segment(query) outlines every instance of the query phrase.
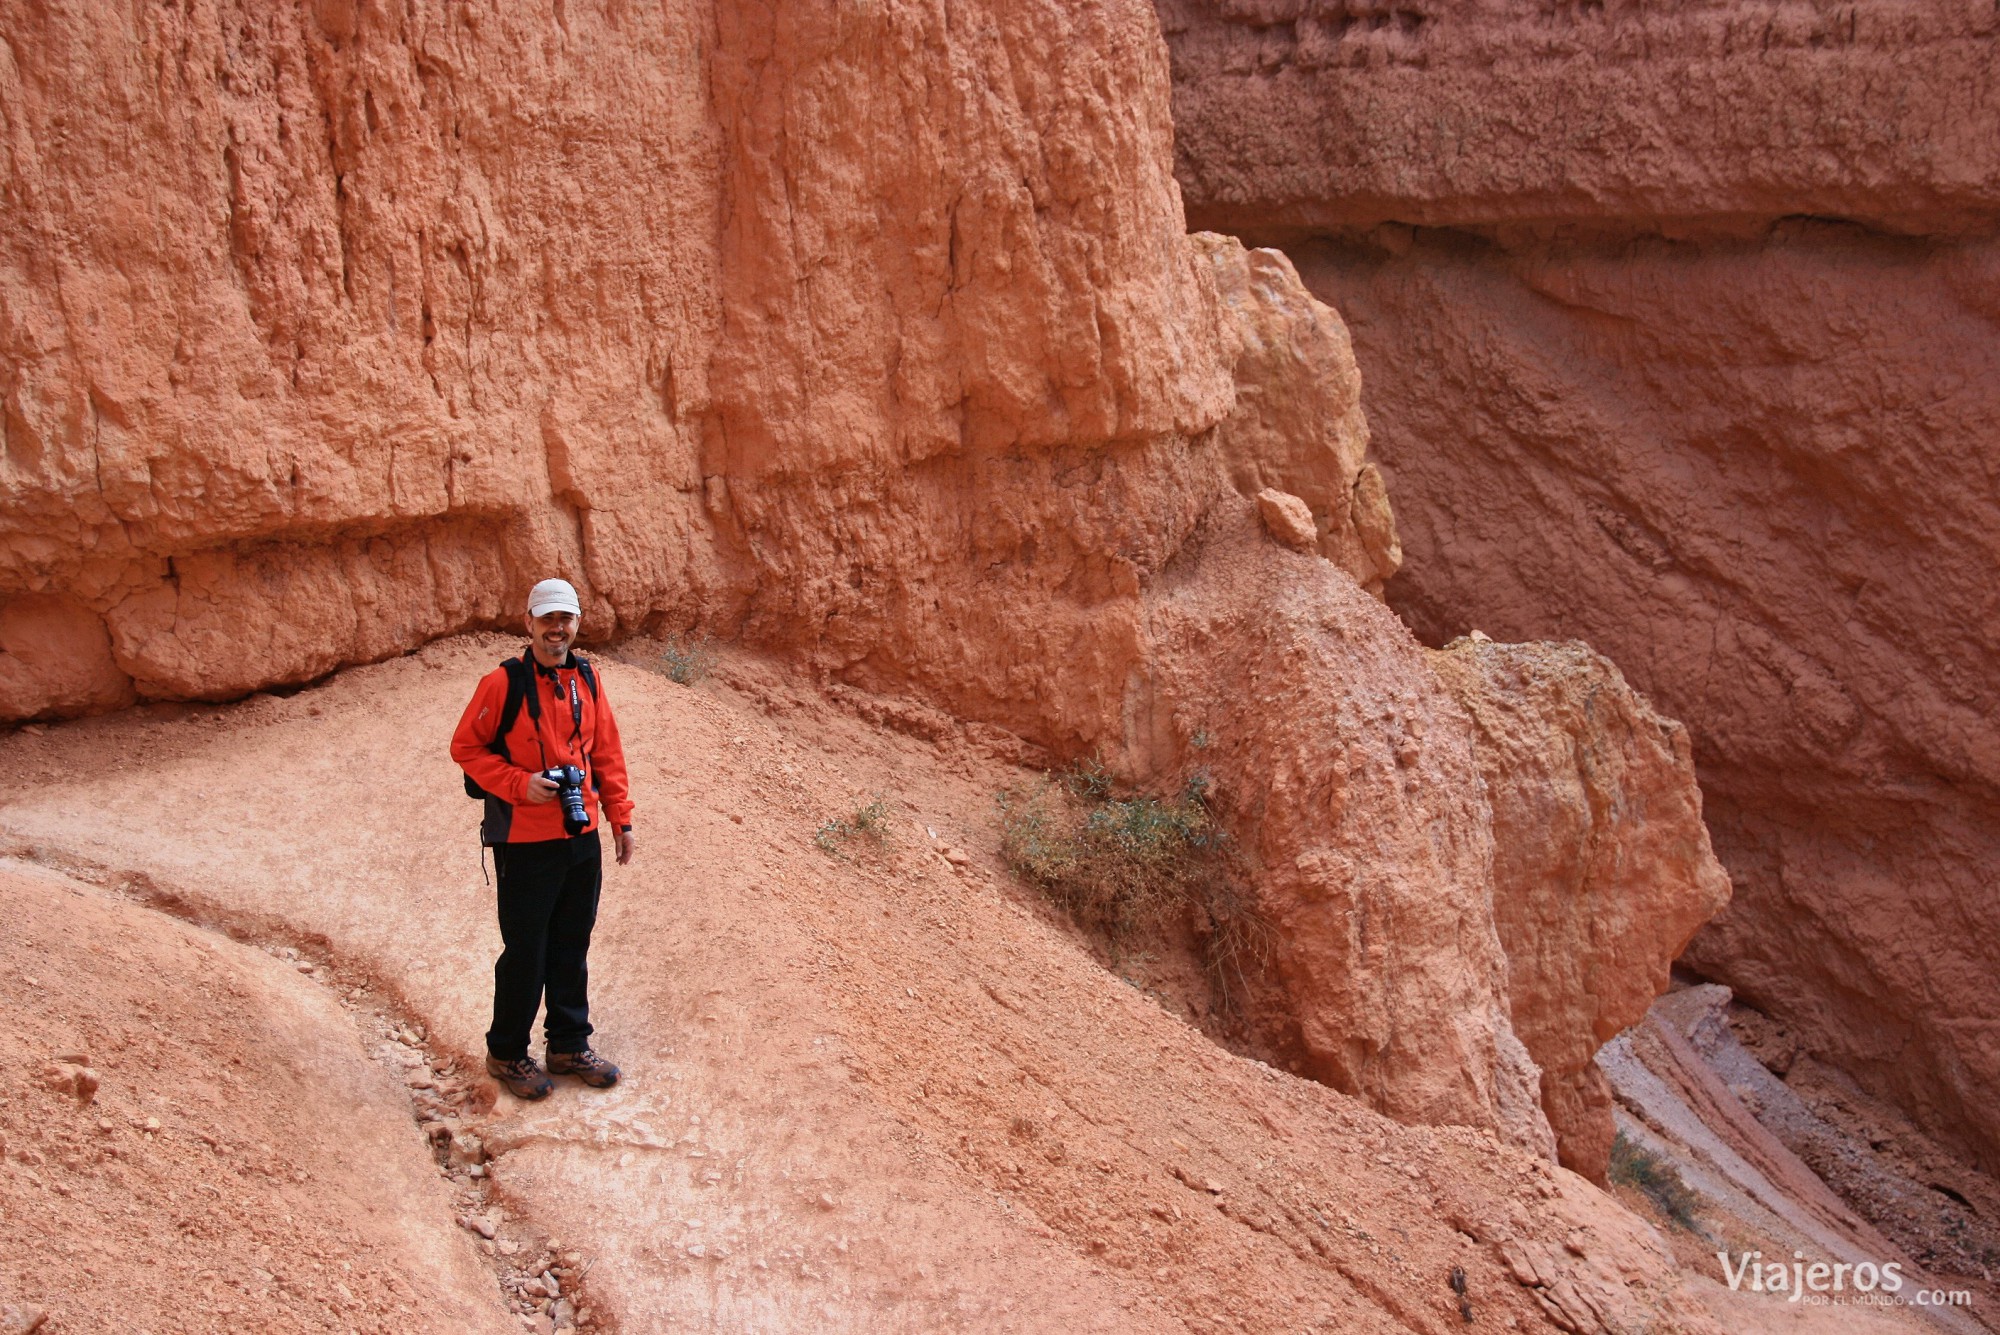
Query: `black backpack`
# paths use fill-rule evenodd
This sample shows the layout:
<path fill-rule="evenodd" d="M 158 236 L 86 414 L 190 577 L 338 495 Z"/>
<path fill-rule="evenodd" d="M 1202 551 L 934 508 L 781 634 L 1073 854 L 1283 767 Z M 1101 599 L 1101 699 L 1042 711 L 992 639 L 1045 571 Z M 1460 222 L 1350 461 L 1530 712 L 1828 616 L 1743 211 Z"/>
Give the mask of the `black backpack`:
<path fill-rule="evenodd" d="M 532 650 L 525 650 L 521 656 L 504 659 L 501 665 L 507 674 L 508 686 L 494 739 L 486 748 L 512 764 L 512 757 L 506 745 L 506 738 L 524 705 L 538 727 L 540 722 L 538 692 L 533 690 Z M 599 689 L 592 665 L 588 659 L 573 653 L 572 657 L 581 678 L 589 690 L 594 703 L 598 699 Z M 467 797 L 477 800 L 484 800 L 492 797 L 467 774 L 462 777 Z"/>

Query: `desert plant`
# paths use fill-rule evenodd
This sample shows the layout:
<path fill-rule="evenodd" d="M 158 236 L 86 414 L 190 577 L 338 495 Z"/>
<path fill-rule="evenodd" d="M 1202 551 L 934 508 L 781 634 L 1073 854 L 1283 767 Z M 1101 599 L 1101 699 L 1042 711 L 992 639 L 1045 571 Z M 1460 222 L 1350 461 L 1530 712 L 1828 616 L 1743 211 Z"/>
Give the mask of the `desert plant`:
<path fill-rule="evenodd" d="M 1112 777 L 1109 771 L 1095 755 L 1078 759 L 1062 776 L 1063 781 L 1077 796 L 1094 800 L 1108 799 L 1112 790 Z"/>
<path fill-rule="evenodd" d="M 682 685 L 691 685 L 707 676 L 714 663 L 713 639 L 708 634 L 689 633 L 668 635 L 660 656 L 662 669 L 671 680 Z"/>
<path fill-rule="evenodd" d="M 1701 1199 L 1684 1181 L 1676 1168 L 1636 1143 L 1620 1130 L 1615 1136 L 1610 1156 L 1608 1177 L 1613 1184 L 1627 1186 L 1639 1192 L 1654 1204 L 1668 1221 L 1683 1231 L 1700 1234 L 1704 1232 L 1698 1216 Z"/>
<path fill-rule="evenodd" d="M 1265 959 L 1269 931 L 1243 894 L 1230 865 L 1225 837 L 1207 805 L 1208 775 L 1197 771 L 1174 796 L 1114 796 L 1110 773 L 1093 758 L 1043 780 L 1027 792 L 1003 791 L 996 795 L 1001 814 L 1002 854 L 1011 868 L 1082 925 L 1105 933 L 1115 951 L 1132 931 L 1190 910 L 1199 916 L 1206 963 L 1219 983 L 1242 982 L 1247 969 Z"/>
<path fill-rule="evenodd" d="M 832 856 L 841 856 L 848 842 L 856 836 L 867 838 L 878 850 L 888 841 L 889 808 L 885 799 L 878 794 L 868 803 L 858 808 L 848 817 L 831 819 L 821 825 L 815 833 L 814 843 L 824 852 Z"/>

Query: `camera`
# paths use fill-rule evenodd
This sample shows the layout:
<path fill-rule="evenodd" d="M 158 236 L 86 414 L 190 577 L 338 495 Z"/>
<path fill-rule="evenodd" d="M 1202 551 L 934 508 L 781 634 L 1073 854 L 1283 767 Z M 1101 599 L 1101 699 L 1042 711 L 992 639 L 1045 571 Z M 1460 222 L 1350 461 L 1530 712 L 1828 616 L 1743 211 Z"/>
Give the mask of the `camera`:
<path fill-rule="evenodd" d="M 557 786 L 556 798 L 562 809 L 566 833 L 572 838 L 585 832 L 590 822 L 583 795 L 584 771 L 575 765 L 561 765 L 545 770 L 542 776 Z"/>

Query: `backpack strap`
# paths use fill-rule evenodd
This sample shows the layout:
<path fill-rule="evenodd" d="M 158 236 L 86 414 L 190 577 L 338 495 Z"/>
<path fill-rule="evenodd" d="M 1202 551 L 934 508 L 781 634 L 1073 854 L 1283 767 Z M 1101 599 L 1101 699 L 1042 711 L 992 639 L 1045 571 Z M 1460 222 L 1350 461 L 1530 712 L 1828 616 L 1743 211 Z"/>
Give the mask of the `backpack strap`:
<path fill-rule="evenodd" d="M 594 705 L 600 698 L 599 686 L 592 663 L 581 654 L 574 655 L 579 675 L 589 690 Z M 598 790 L 597 775 L 592 748 L 585 743 L 584 752 L 592 782 L 593 791 Z"/>
<path fill-rule="evenodd" d="M 541 715 L 530 649 L 518 657 L 505 658 L 501 664 L 507 675 L 507 689 L 493 738 L 486 749 L 514 764 L 506 739 L 524 706 L 536 725 L 538 746 Z M 591 663 L 581 655 L 573 655 L 577 670 L 589 690 L 594 701 L 600 697 L 600 689 Z M 464 777 L 464 786 L 469 797 L 487 800 L 491 805 L 506 806 L 477 785 L 468 775 Z M 503 837 L 488 842 L 505 842 Z"/>
<path fill-rule="evenodd" d="M 504 659 L 501 665 L 507 674 L 508 685 L 494 738 L 487 748 L 511 763 L 511 755 L 507 747 L 506 739 L 525 704 L 531 718 L 539 725 L 540 715 L 537 693 L 533 689 L 533 670 L 525 652 L 521 657 Z"/>

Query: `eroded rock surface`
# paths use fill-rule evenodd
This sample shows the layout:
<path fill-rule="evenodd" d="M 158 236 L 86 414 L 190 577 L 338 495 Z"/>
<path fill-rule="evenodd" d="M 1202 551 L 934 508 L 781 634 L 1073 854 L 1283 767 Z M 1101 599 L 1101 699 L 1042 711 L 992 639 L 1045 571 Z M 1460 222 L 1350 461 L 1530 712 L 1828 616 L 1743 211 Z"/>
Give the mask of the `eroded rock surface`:
<path fill-rule="evenodd" d="M 1690 961 L 1797 1028 L 1816 1051 L 1991 1168 L 2000 1162 L 2000 1115 L 1984 1092 L 2000 1084 L 2000 935 L 1985 907 L 2000 860 L 2000 671 L 1991 573 L 2000 557 L 1990 442 L 2000 434 L 2000 126 L 1991 51 L 2000 19 L 1985 5 L 1861 3 L 1838 10 L 1737 0 L 1678 7 L 1418 3 L 1366 15 L 1312 5 L 1240 6 L 1161 0 L 1174 60 L 1178 163 L 1192 222 L 1285 242 L 1307 284 L 1349 321 L 1377 455 L 1393 484 L 1408 561 L 1387 595 L 1432 644 L 1477 627 L 1501 639 L 1581 638 L 1609 656 L 1644 694 L 1691 729 L 1716 850 L 1737 886 L 1732 907 L 1692 942 Z"/>
<path fill-rule="evenodd" d="M 521 587 L 552 568 L 576 577 L 594 631 L 693 621 L 795 655 L 828 679 L 918 697 L 1070 755 L 1095 749 L 1141 773 L 1178 759 L 1136 723 L 1161 662 L 1141 591 L 1164 578 L 1208 517 L 1271 485 L 1301 500 L 1318 554 L 1272 572 L 1339 602 L 1395 570 L 1396 538 L 1368 442 L 1346 330 L 1278 255 L 1186 233 L 1171 167 L 1167 63 L 1152 10 L 1140 2 L 1082 9 L 1051 2 L 959 16 L 919 3 L 758 11 L 670 3 L 624 19 L 563 9 L 334 6 L 243 13 L 146 11 L 130 33 L 90 11 L 24 7 L 9 16 L 13 189 L 5 266 L 9 507 L 0 543 L 1 702 L 17 715 L 77 712 L 140 698 L 228 696 L 396 653 L 453 627 L 506 622 Z M 1443 981 L 1390 1004 L 1372 975 L 1299 997 L 1319 1050 L 1385 1046 L 1385 1016 L 1406 1029 L 1395 1058 L 1329 1064 L 1403 1115 L 1496 1126 L 1495 1045 L 1515 1055 L 1485 896 L 1484 810 L 1461 748 L 1438 813 L 1465 854 L 1435 858 L 1414 812 L 1395 815 L 1382 875 L 1413 906 L 1434 898 L 1474 917 L 1467 961 L 1442 925 L 1409 947 Z M 1416 647 L 1378 606 L 1357 635 L 1394 637 L 1395 672 L 1416 664 Z M 1247 811 L 1263 806 L 1264 773 L 1235 785 Z M 1225 641 L 1200 671 L 1230 672 Z"/>
<path fill-rule="evenodd" d="M 1155 750 L 1197 763 L 1216 780 L 1215 800 L 1248 845 L 1260 905 L 1272 929 L 1286 1019 L 1310 1073 L 1403 1119 L 1494 1127 L 1517 1145 L 1553 1157 L 1554 1145 L 1540 1107 L 1540 1075 L 1509 1020 L 1508 967 L 1495 929 L 1494 826 L 1465 716 L 1395 616 L 1328 561 L 1284 547 L 1266 535 L 1248 503 L 1218 514 L 1187 580 L 1163 580 L 1148 599 L 1148 637 L 1156 655 L 1140 735 L 1160 735 Z"/>
<path fill-rule="evenodd" d="M 579 583 L 591 634 L 693 625 L 787 655 L 828 683 L 907 698 L 1009 731 L 1062 758 L 1096 752 L 1136 779 L 1183 768 L 1197 727 L 1225 739 L 1217 771 L 1239 827 L 1257 830 L 1262 895 L 1299 933 L 1283 968 L 1289 1011 L 1316 1072 L 1401 1117 L 1487 1127 L 1547 1150 L 1534 1065 L 1515 1035 L 1491 906 L 1491 822 L 1460 714 L 1376 593 L 1402 560 L 1383 475 L 1371 464 L 1348 332 L 1281 255 L 1187 232 L 1172 168 L 1169 63 L 1145 3 L 721 7 L 681 0 L 600 13 L 566 5 L 148 9 L 123 25 L 98 9 L 1 3 L 10 172 L 0 270 L 6 505 L 0 524 L 0 706 L 12 717 L 87 712 L 138 699 L 220 699 L 397 654 L 451 629 L 508 624 L 527 584 L 557 570 Z M 1289 495 L 1297 552 L 1261 536 L 1251 496 Z M 1230 698 L 1248 670 L 1260 694 Z"/>
<path fill-rule="evenodd" d="M 1665 9 L 1636 2 L 1538 6 L 1507 0 L 1404 0 L 1375 8 L 1312 0 L 1157 0 L 1174 59 L 1177 164 L 1193 218 L 1233 232 L 1312 231 L 1391 224 L 1444 227 L 1561 222 L 1756 223 L 1787 214 L 1848 218 L 1905 232 L 1988 225 L 2000 200 L 2000 109 L 1991 98 L 1991 49 L 2000 21 L 1988 5 L 1956 0 L 1914 8 L 1886 0 L 1823 8 L 1771 0 L 1709 0 Z"/>
<path fill-rule="evenodd" d="M 1603 1183 L 1614 1134 L 1611 1092 L 1593 1058 L 1601 1045 L 1643 1018 L 1668 983 L 1670 966 L 1694 932 L 1728 901 L 1730 883 L 1711 851 L 1685 728 L 1658 715 L 1605 658 L 1581 644 L 1500 644 L 1467 636 L 1425 657 L 1473 720 L 1474 750 L 1493 810 L 1494 916 L 1506 957 L 1514 1028 L 1541 1069 L 1541 1098 L 1565 1166 Z"/>
<path fill-rule="evenodd" d="M 1670 1172 L 1690 1194 L 1679 1202 L 1709 1234 L 1726 1240 L 1739 1259 L 1745 1250 L 1882 1267 L 1891 1260 L 1903 1271 L 1902 1302 L 1876 1308 L 1843 1277 L 1837 1291 L 1820 1276 L 1828 1330 L 1943 1331 L 1967 1335 L 1990 1329 L 1989 1231 L 1972 1205 L 1923 1181 L 1957 1182 L 1985 1205 L 1993 1195 L 1991 1180 L 1945 1159 L 1906 1119 L 1880 1108 L 1859 1111 L 1869 1101 L 1844 1080 L 1836 1093 L 1795 1078 L 1789 1084 L 1761 1066 L 1731 1032 L 1729 989 L 1713 984 L 1676 989 L 1656 1001 L 1644 1020 L 1605 1046 L 1598 1059 L 1616 1095 L 1627 1171 L 1617 1194 L 1656 1216 L 1661 1202 L 1634 1188 L 1634 1168 L 1649 1167 L 1656 1183 Z M 1729 1330 L 1806 1329 L 1789 1293 L 1726 1288 L 1705 1278 L 1693 1288 Z M 1910 1151 L 1931 1159 L 1921 1176 L 1907 1176 Z M 1939 1296 L 1953 1290 L 1972 1299 L 1952 1305 Z M 1824 1121 L 1827 1112 L 1843 1123 L 1859 1119 L 1868 1130 Z"/>
<path fill-rule="evenodd" d="M 1246 250 L 1236 239 L 1200 232 L 1191 239 L 1212 271 L 1221 312 L 1220 331 L 1226 347 L 1233 350 L 1234 406 L 1214 432 L 1232 483 L 1242 495 L 1256 497 L 1269 490 L 1304 503 L 1313 531 L 1310 541 L 1294 541 L 1294 545 L 1319 551 L 1375 594 L 1401 564 L 1401 550 L 1382 477 L 1366 456 L 1370 432 L 1360 404 L 1361 385 L 1348 332 L 1338 313 L 1309 294 L 1284 254 L 1268 248 Z"/>
<path fill-rule="evenodd" d="M 1021 678 L 1087 630 L 1028 595 L 1074 576 L 1083 605 L 1174 544 L 1196 507 L 1178 470 L 1183 441 L 1228 412 L 1233 387 L 1208 275 L 1188 241 L 1170 166 L 1166 60 L 1148 7 L 996 6 L 961 25 L 925 4 L 753 11 L 666 2 L 621 17 L 537 4 L 488 15 L 447 5 L 142 12 L 129 32 L 92 7 L 8 7 L 6 250 L 0 260 L 6 437 L 0 597 L 58 599 L 80 640 L 100 618 L 112 650 L 6 665 L 0 699 L 12 716 L 97 709 L 131 696 L 222 698 L 397 652 L 445 630 L 508 621 L 519 586 L 552 568 L 578 577 L 594 632 L 701 616 L 816 655 L 834 671 L 872 659 L 972 701 L 1051 692 L 1050 713 L 1099 707 Z M 970 624 L 997 604 L 1016 608 L 1011 625 Z M 47 601 L 7 614 L 13 624 L 54 615 Z"/>

